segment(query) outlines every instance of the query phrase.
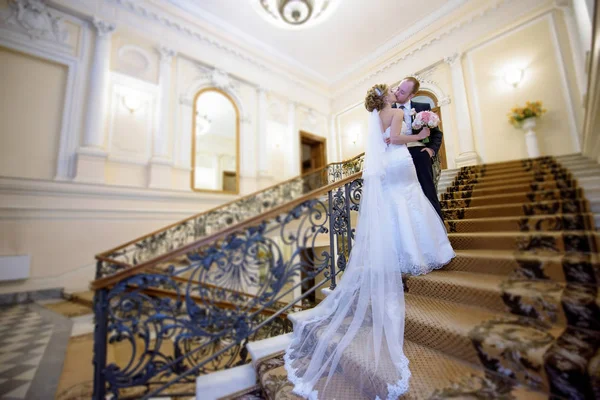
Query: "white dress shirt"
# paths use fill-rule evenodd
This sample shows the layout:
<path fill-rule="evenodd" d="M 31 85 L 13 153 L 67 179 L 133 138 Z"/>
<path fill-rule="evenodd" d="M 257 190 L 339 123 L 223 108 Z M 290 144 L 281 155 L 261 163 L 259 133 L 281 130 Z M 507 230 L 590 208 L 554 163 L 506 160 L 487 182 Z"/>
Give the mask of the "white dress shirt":
<path fill-rule="evenodd" d="M 399 109 L 402 105 L 404 107 L 403 112 L 404 110 L 404 116 L 403 114 L 404 122 L 408 125 L 406 126 L 411 127 L 412 122 L 411 113 L 411 109 L 412 109 L 411 105 L 411 101 L 409 99 L 409 101 L 403 104 L 398 103 L 398 107 Z"/>

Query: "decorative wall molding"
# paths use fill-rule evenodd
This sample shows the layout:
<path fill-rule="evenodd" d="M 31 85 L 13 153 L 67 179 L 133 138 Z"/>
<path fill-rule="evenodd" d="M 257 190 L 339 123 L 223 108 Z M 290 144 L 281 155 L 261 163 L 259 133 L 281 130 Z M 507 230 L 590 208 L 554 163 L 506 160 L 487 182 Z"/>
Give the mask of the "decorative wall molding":
<path fill-rule="evenodd" d="M 364 83 L 381 74 L 395 65 L 426 48 L 433 43 L 439 41 L 443 38 L 448 36 L 460 29 L 503 7 L 517 0 L 493 0 L 485 7 L 472 13 L 468 16 L 457 22 L 439 30 L 436 35 L 432 35 L 425 40 L 417 44 L 404 52 L 393 57 L 387 57 L 390 61 L 384 62 L 377 68 L 366 74 L 361 78 L 353 81 L 341 87 L 335 92 L 334 96 L 338 97 L 351 90 L 362 85 Z"/>
<path fill-rule="evenodd" d="M 113 3 L 143 18 L 151 20 L 185 35 L 204 42 L 241 60 L 249 63 L 257 67 L 262 71 L 276 74 L 296 84 L 305 86 L 309 84 L 316 90 L 318 88 L 313 84 L 304 80 L 298 79 L 297 75 L 273 68 L 270 64 L 252 56 L 238 48 L 230 45 L 216 38 L 186 24 L 182 23 L 177 19 L 164 14 L 156 12 L 134 0 L 104 0 Z"/>
<path fill-rule="evenodd" d="M 119 63 L 122 64 L 123 69 L 133 76 L 138 76 L 148 71 L 152 63 L 150 54 L 144 49 L 138 46 L 128 44 L 120 47 L 117 53 Z M 134 62 L 137 60 L 141 61 L 138 63 Z"/>
<path fill-rule="evenodd" d="M 575 144 L 575 152 L 581 152 L 581 139 L 579 135 L 575 118 L 575 103 L 569 87 L 568 76 L 566 65 L 562 55 L 568 53 L 562 49 L 560 43 L 557 30 L 556 17 L 554 12 L 549 12 L 546 18 L 550 20 L 550 25 L 552 40 L 555 52 L 555 58 L 558 65 L 561 78 L 561 88 L 565 97 L 568 101 L 569 111 L 569 122 L 572 139 Z M 580 102 L 578 100 L 576 105 L 580 106 Z"/>
<path fill-rule="evenodd" d="M 145 188 L 122 187 L 104 184 L 87 184 L 36 179 L 20 179 L 0 176 L 0 200 L 3 195 L 12 196 L 26 196 L 38 199 L 33 202 L 37 204 L 42 201 L 51 198 L 56 200 L 56 206 L 51 206 L 47 203 L 37 208 L 51 207 L 58 208 L 62 205 L 66 211 L 71 208 L 64 204 L 64 199 L 79 200 L 103 200 L 103 207 L 109 210 L 122 208 L 117 205 L 113 208 L 109 206 L 114 201 L 138 200 L 143 201 L 158 201 L 173 209 L 166 201 L 179 202 L 183 201 L 192 205 L 211 205 L 217 202 L 229 201 L 232 197 L 231 195 L 217 194 L 200 194 L 185 190 L 173 190 Z M 11 201 L 11 204 L 16 204 L 16 208 L 21 208 L 23 203 Z M 187 216 L 199 211 L 190 211 L 186 208 Z M 93 211 L 99 208 L 88 208 L 87 209 Z M 137 210 L 142 210 L 145 208 L 140 206 Z M 5 209 L 14 207 L 4 207 Z"/>
<path fill-rule="evenodd" d="M 9 7 L 4 12 L 0 14 L 0 19 L 4 24 L 17 26 L 25 32 L 33 40 L 38 40 L 43 39 L 56 42 L 62 44 L 66 44 L 68 37 L 68 32 L 64 26 L 62 17 L 40 0 L 12 0 L 8 2 Z"/>
<path fill-rule="evenodd" d="M 152 147 L 154 131 L 158 128 L 155 123 L 156 119 L 155 112 L 159 89 L 158 85 L 112 71 L 110 81 L 110 108 L 107 115 L 108 127 L 108 137 L 107 141 L 108 161 L 120 163 L 127 163 L 141 165 L 147 164 L 152 154 Z M 124 106 L 124 99 L 128 96 L 135 96 L 140 104 L 140 108 L 131 114 Z M 144 132 L 141 137 L 134 137 L 136 131 L 129 125 L 135 121 Z M 129 119 L 125 130 L 119 130 L 119 124 L 126 115 Z"/>
<path fill-rule="evenodd" d="M 237 82 L 228 75 L 225 71 L 219 70 L 215 70 L 208 76 L 205 75 L 191 82 L 180 96 L 180 104 L 189 104 L 193 106 L 193 101 L 195 96 L 200 90 L 213 87 L 216 87 L 224 91 L 232 97 L 239 111 L 242 116 L 246 115 L 244 104 L 238 92 L 239 88 Z"/>
<path fill-rule="evenodd" d="M 438 102 L 437 106 L 440 107 L 446 106 L 450 104 L 451 104 L 451 100 L 450 96 L 446 96 L 442 98 L 438 101 Z"/>
<path fill-rule="evenodd" d="M 288 112 L 287 107 L 284 101 L 273 96 L 269 96 L 268 100 L 267 111 L 267 119 L 282 124 L 287 124 L 288 120 Z"/>
<path fill-rule="evenodd" d="M 176 51 L 165 46 L 160 45 L 157 49 L 160 58 L 160 62 L 169 63 L 171 63 L 172 59 L 177 53 Z"/>
<path fill-rule="evenodd" d="M 582 48 L 577 29 L 577 23 L 575 15 L 575 12 L 572 0 L 555 0 L 555 8 L 561 11 L 566 25 L 568 38 L 570 46 L 570 51 L 577 82 L 581 96 L 580 100 L 583 105 L 583 98 L 587 90 L 587 78 L 585 70 L 585 52 Z"/>
<path fill-rule="evenodd" d="M 89 33 L 88 23 L 72 15 L 65 14 L 46 5 L 40 1 L 15 0 L 10 3 L 4 14 L 0 18 L 0 45 L 4 47 L 67 67 L 67 79 L 66 83 L 55 176 L 57 180 L 64 180 L 69 179 L 73 176 L 75 155 L 78 144 L 82 117 L 81 106 L 86 82 L 84 69 L 89 50 L 87 45 Z M 61 33 L 66 21 L 80 28 L 79 49 L 68 44 L 68 37 Z M 35 22 L 24 22 L 32 18 L 40 18 Z M 21 7 L 21 15 L 23 19 L 19 23 L 19 7 Z M 30 33 L 21 23 L 31 27 Z"/>
<path fill-rule="evenodd" d="M 456 52 L 452 54 L 452 55 L 444 57 L 443 61 L 450 66 L 454 65 L 457 61 L 460 61 L 462 57 L 462 53 Z"/>
<path fill-rule="evenodd" d="M 210 78 L 213 85 L 217 88 L 224 90 L 230 90 L 234 88 L 234 84 L 228 73 L 223 70 L 219 69 L 214 69 L 210 74 Z"/>
<path fill-rule="evenodd" d="M 441 18 L 447 15 L 466 3 L 466 0 L 451 0 L 444 5 L 433 12 L 423 19 L 419 21 L 412 26 L 377 49 L 367 56 L 362 58 L 360 62 L 356 63 L 351 67 L 341 73 L 333 79 L 333 84 L 338 83 L 363 67 L 375 61 L 389 52 L 407 40 L 421 32 L 433 24 Z"/>

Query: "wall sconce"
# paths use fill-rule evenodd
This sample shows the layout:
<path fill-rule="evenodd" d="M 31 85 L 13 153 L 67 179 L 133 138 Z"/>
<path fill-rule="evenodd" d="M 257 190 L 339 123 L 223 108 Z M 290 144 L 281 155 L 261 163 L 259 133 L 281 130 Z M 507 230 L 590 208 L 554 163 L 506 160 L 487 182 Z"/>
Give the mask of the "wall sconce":
<path fill-rule="evenodd" d="M 514 67 L 506 70 L 504 75 L 504 79 L 506 83 L 507 83 L 515 88 L 518 86 L 522 79 L 524 75 L 524 70 L 519 68 L 514 68 Z"/>
<path fill-rule="evenodd" d="M 132 114 L 141 107 L 142 104 L 140 98 L 134 95 L 124 95 L 122 98 L 123 105 L 124 105 L 126 109 L 128 109 L 131 114 Z"/>

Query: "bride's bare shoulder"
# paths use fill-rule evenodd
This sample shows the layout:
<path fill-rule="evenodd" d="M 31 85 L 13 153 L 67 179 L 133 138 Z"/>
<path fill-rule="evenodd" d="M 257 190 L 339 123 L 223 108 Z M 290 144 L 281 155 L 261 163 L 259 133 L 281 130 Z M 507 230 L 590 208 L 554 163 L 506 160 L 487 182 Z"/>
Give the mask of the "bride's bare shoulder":
<path fill-rule="evenodd" d="M 382 110 L 380 113 L 380 115 L 390 116 L 399 115 L 403 115 L 403 110 L 401 109 L 387 108 L 389 109 Z"/>
<path fill-rule="evenodd" d="M 397 109 L 393 108 L 395 109 L 390 109 L 390 115 L 394 117 L 398 117 L 403 118 L 404 111 L 401 109 Z"/>

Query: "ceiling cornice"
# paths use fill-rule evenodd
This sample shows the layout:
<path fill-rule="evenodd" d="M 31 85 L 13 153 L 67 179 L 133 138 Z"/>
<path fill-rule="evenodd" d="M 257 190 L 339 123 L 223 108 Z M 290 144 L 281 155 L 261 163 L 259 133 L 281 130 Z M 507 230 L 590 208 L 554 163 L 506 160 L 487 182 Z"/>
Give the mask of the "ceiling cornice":
<path fill-rule="evenodd" d="M 367 55 L 359 62 L 350 67 L 336 76 L 330 83 L 334 85 L 338 83 L 360 69 L 388 53 L 394 48 L 398 46 L 403 42 L 409 39 L 430 26 L 441 18 L 448 15 L 466 3 L 468 0 L 450 0 L 447 4 L 429 15 L 429 16 L 419 21 L 401 33 L 391 39 L 371 53 Z"/>
<path fill-rule="evenodd" d="M 396 55 L 387 54 L 379 58 L 389 60 L 381 63 L 375 68 L 374 68 L 359 79 L 352 80 L 334 91 L 334 97 L 337 97 L 361 85 L 365 82 L 371 79 L 418 52 L 424 49 L 434 42 L 438 41 L 467 25 L 487 15 L 491 12 L 500 8 L 503 5 L 517 0 L 497 0 L 489 2 L 487 6 L 473 12 L 466 17 L 453 24 L 441 29 L 435 34 Z M 444 55 L 440 55 L 442 58 Z"/>
<path fill-rule="evenodd" d="M 104 0 L 146 19 L 153 21 L 176 31 L 204 42 L 239 59 L 254 65 L 264 71 L 281 76 L 299 85 L 310 86 L 319 94 L 324 95 L 327 82 L 322 80 L 316 80 L 314 75 L 308 76 L 301 70 L 284 62 L 275 56 L 268 59 L 254 55 L 256 48 L 247 48 L 231 43 L 225 38 L 219 37 L 201 24 L 178 16 L 160 13 L 155 9 L 156 5 L 146 1 L 142 2 L 135 0 Z M 216 27 L 211 25 L 213 29 Z"/>
<path fill-rule="evenodd" d="M 222 19 L 204 10 L 192 1 L 184 0 L 165 0 L 169 3 L 192 14 L 203 22 L 218 28 L 230 36 L 235 38 L 236 43 L 255 51 L 258 49 L 280 60 L 289 66 L 296 69 L 310 77 L 324 84 L 330 84 L 329 80 L 323 75 L 312 69 L 307 67 L 295 59 L 284 54 L 278 51 L 274 48 L 255 38 L 245 33 L 233 25 L 228 23 Z"/>

